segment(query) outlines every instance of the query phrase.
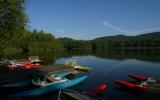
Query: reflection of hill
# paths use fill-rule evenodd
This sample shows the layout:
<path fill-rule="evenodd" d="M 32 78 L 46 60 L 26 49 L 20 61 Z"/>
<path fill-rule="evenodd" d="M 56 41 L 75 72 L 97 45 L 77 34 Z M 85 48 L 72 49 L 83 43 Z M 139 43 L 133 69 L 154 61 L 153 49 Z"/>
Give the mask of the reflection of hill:
<path fill-rule="evenodd" d="M 130 49 L 126 50 L 116 50 L 100 51 L 96 51 L 94 54 L 95 56 L 103 58 L 117 59 L 121 60 L 126 59 L 135 59 L 149 61 L 159 62 L 160 60 L 160 50 L 158 49 L 154 50 L 150 49 L 143 50 L 145 49 Z"/>

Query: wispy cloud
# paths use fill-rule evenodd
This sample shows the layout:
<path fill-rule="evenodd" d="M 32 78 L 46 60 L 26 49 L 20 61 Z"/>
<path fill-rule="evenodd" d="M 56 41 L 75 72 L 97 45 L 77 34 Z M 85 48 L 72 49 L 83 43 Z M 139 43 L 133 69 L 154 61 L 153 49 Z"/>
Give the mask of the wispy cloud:
<path fill-rule="evenodd" d="M 123 29 L 112 24 L 107 21 L 105 21 L 101 23 L 105 26 L 113 29 L 124 33 L 128 33 L 127 34 L 131 32 L 128 31 Z"/>

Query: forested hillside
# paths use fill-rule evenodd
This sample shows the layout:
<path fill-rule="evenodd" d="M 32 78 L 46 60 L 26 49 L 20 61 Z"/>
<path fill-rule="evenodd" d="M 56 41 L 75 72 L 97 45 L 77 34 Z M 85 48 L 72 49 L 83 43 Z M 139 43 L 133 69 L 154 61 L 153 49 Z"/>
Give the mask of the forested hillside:
<path fill-rule="evenodd" d="M 132 36 L 126 36 L 122 35 L 112 36 L 97 38 L 92 41 L 93 47 L 95 49 L 99 48 L 104 49 L 110 48 L 115 49 L 122 48 L 120 49 L 125 49 L 129 48 L 133 49 L 140 48 L 159 48 L 160 46 L 160 32 L 152 32 L 154 33 L 140 34 L 142 35 Z"/>
<path fill-rule="evenodd" d="M 72 49 L 73 48 L 78 48 L 82 49 L 87 48 L 91 48 L 93 50 L 97 50 L 101 49 L 99 50 L 114 49 L 139 49 L 156 48 L 160 48 L 160 32 L 153 32 L 155 33 L 140 34 L 142 35 L 132 36 L 119 35 L 115 36 L 109 36 L 97 38 L 93 40 L 87 41 L 76 40 L 68 38 L 61 38 L 57 40 L 60 40 L 64 48 Z"/>

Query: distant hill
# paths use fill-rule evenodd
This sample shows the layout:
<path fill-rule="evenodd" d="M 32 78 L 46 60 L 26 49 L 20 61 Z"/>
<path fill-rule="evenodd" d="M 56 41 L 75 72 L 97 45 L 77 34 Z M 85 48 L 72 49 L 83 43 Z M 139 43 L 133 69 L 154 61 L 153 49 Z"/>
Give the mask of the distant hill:
<path fill-rule="evenodd" d="M 70 49 L 77 48 L 81 49 L 88 48 L 92 48 L 92 50 L 97 50 L 101 49 L 99 50 L 114 49 L 138 49 L 155 48 L 160 48 L 160 32 L 152 32 L 154 33 L 140 34 L 142 35 L 133 36 L 129 36 L 121 35 L 111 36 L 101 37 L 88 41 L 76 40 L 69 38 L 60 38 L 58 39 L 61 43 L 64 49 L 65 48 Z"/>
<path fill-rule="evenodd" d="M 152 33 L 148 33 L 135 36 L 130 36 L 120 35 L 112 36 L 100 37 L 93 40 L 94 41 L 102 41 L 115 40 L 125 40 L 132 39 L 130 40 L 137 39 L 143 39 L 141 40 L 148 39 L 160 39 L 160 32 L 156 32 Z"/>
<path fill-rule="evenodd" d="M 63 41 L 73 41 L 75 39 L 65 37 L 63 38 L 57 38 L 58 40 Z"/>

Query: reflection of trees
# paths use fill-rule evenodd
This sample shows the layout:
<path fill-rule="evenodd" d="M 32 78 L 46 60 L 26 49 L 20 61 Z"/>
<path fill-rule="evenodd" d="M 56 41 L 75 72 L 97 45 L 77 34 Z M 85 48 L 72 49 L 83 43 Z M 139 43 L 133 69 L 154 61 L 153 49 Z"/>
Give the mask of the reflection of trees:
<path fill-rule="evenodd" d="M 95 51 L 89 50 L 77 50 L 65 51 L 67 50 L 63 51 L 63 52 L 60 57 L 65 57 L 80 56 L 93 55 L 97 57 L 111 59 L 116 59 L 120 60 L 127 59 L 136 59 L 140 60 L 153 61 L 157 62 L 160 61 L 159 58 L 160 60 L 160 50 L 158 49 L 111 49 L 105 50 L 101 49 L 100 51 L 100 49 Z"/>
<path fill-rule="evenodd" d="M 92 49 L 82 50 L 77 49 L 73 50 L 60 50 L 55 52 L 57 53 L 50 52 L 34 54 L 18 54 L 14 55 L 8 54 L 2 54 L 0 55 L 0 59 L 4 58 L 7 59 L 28 59 L 29 56 L 34 56 L 32 55 L 38 56 L 43 60 L 45 61 L 45 64 L 49 65 L 53 64 L 56 60 L 56 59 L 61 58 L 65 58 L 75 56 L 82 56 L 93 55 L 97 57 L 111 59 L 116 59 L 120 60 L 127 59 L 136 59 L 140 60 L 153 61 L 157 62 L 160 61 L 160 50 L 158 49 L 109 49 L 107 50 L 101 49 L 94 51 L 90 50 Z"/>
<path fill-rule="evenodd" d="M 76 50 L 72 49 L 74 50 L 64 50 L 60 57 L 66 57 L 64 58 L 75 56 L 83 56 L 92 55 L 92 50 L 90 49 L 83 50 L 81 49 L 74 49 Z"/>
<path fill-rule="evenodd" d="M 136 59 L 140 60 L 155 61 L 160 61 L 159 59 L 160 57 L 160 50 L 158 49 L 112 49 L 111 51 L 111 49 L 106 51 L 98 50 L 100 51 L 96 51 L 92 54 L 98 57 L 104 58 L 119 59 L 119 60 L 126 59 Z"/>
<path fill-rule="evenodd" d="M 4 54 L 1 53 L 0 55 L 0 59 L 9 59 L 9 60 L 13 59 L 17 60 L 24 59 L 28 59 L 30 55 L 31 56 L 39 56 L 41 60 L 42 59 L 45 63 L 47 65 L 51 65 L 55 62 L 57 58 L 61 57 L 60 54 L 61 56 L 62 52 L 60 49 L 59 51 L 53 52 L 38 53 L 31 53 L 33 54 L 23 53 L 15 54 L 15 55 L 7 53 L 7 54 L 2 53 Z"/>

